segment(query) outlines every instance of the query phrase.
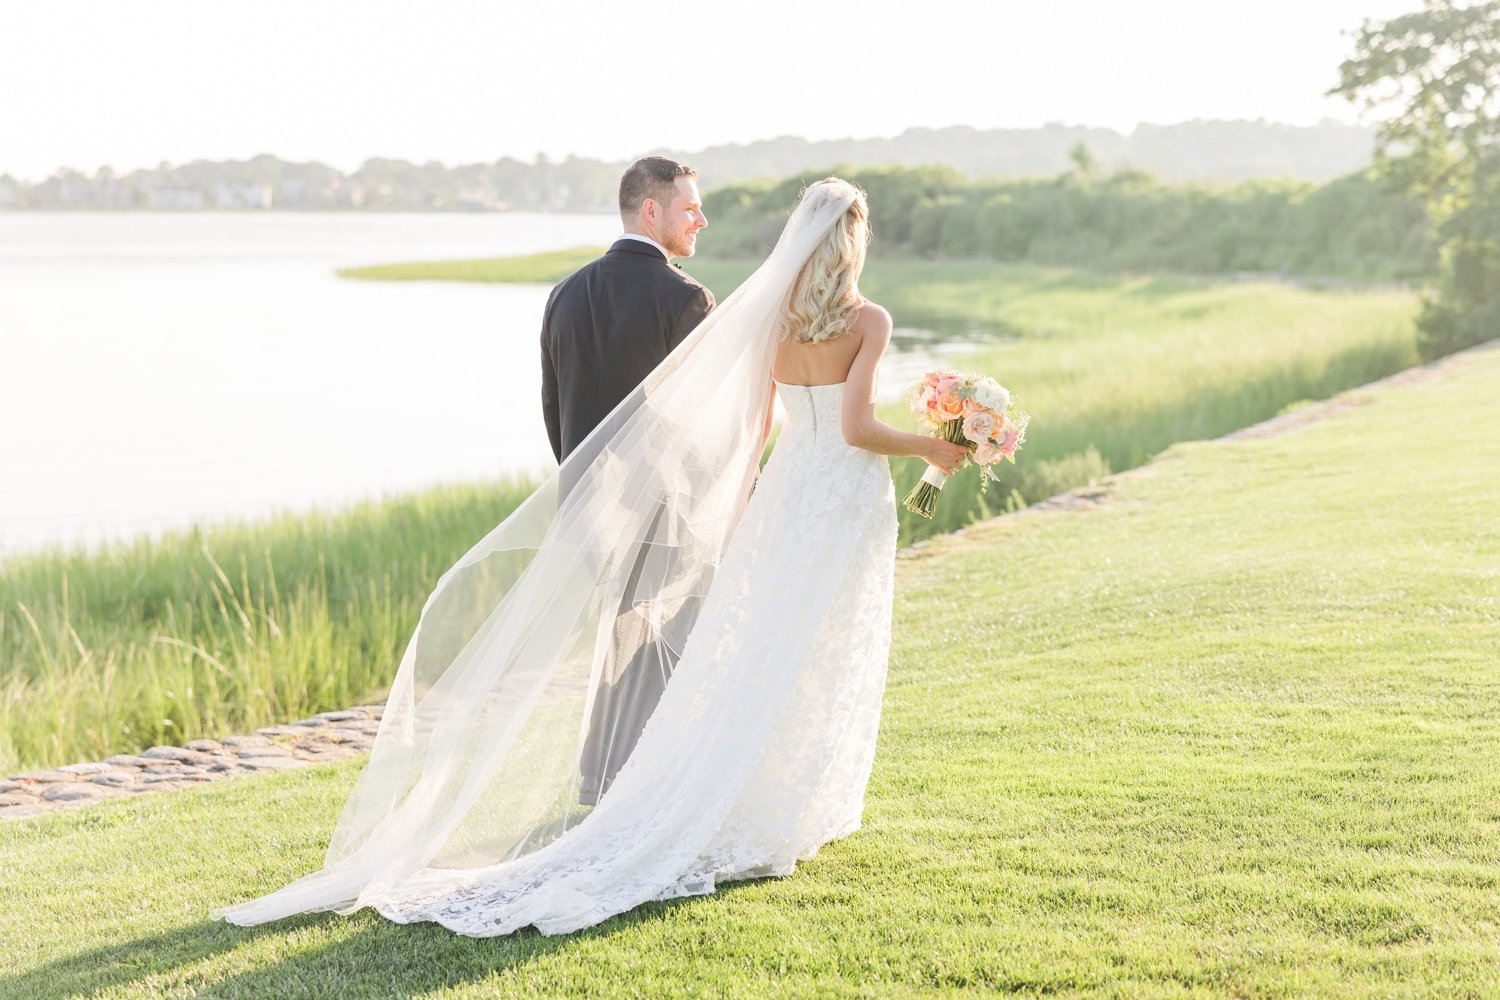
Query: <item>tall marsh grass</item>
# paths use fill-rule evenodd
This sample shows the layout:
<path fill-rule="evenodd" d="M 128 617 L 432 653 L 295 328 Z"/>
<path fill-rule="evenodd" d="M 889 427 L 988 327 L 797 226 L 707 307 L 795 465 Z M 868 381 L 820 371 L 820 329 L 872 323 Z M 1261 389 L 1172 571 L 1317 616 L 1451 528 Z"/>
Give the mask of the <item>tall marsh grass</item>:
<path fill-rule="evenodd" d="M 0 565 L 0 775 L 248 729 L 382 697 L 428 594 L 441 573 L 529 494 L 529 484 L 518 482 L 444 487 L 335 512 L 283 515 L 263 523 L 207 527 L 85 554 L 52 552 L 13 557 Z"/>
<path fill-rule="evenodd" d="M 0 562 L 0 774 L 233 732 L 381 697 L 437 576 L 526 496 L 525 482 L 437 489 L 335 513 L 284 516 L 265 523 L 206 528 L 92 554 L 46 553 Z M 992 373 L 1015 391 L 1034 418 L 1020 461 L 980 499 L 972 470 L 949 484 L 930 523 L 902 512 L 901 539 L 906 543 L 1142 463 L 1175 441 L 1216 436 L 1275 414 L 1296 401 L 1325 397 L 1416 363 L 1415 294 L 1396 291 L 1332 292 L 1170 277 L 1115 277 L 986 263 L 876 261 L 867 269 L 863 291 L 892 310 L 899 325 L 996 331 L 1000 338 L 976 354 L 954 354 L 951 364 Z M 693 261 L 690 269 L 722 298 L 754 267 L 750 261 Z M 899 496 L 916 481 L 920 462 L 893 462 Z M 897 426 L 912 426 L 902 406 L 889 406 L 881 415 Z"/>
<path fill-rule="evenodd" d="M 1261 282 L 1231 282 L 1176 276 L 1108 276 L 1068 270 L 955 261 L 875 261 L 868 265 L 860 286 L 864 294 L 889 308 L 898 326 L 995 332 L 991 347 L 955 349 L 949 364 L 993 375 L 1014 391 L 1033 419 L 1016 466 L 1004 465 L 1000 481 L 979 497 L 977 470 L 969 469 L 950 480 L 929 523 L 902 510 L 902 544 L 961 526 L 1143 463 L 1175 441 L 1215 437 L 1275 415 L 1298 401 L 1324 398 L 1418 363 L 1416 293 L 1402 290 L 1321 290 Z M 723 298 L 753 267 L 744 261 L 694 261 L 692 272 Z M 892 461 L 899 496 L 914 486 L 924 468 L 918 459 Z M 884 407 L 881 417 L 899 428 L 914 426 L 903 406 Z"/>

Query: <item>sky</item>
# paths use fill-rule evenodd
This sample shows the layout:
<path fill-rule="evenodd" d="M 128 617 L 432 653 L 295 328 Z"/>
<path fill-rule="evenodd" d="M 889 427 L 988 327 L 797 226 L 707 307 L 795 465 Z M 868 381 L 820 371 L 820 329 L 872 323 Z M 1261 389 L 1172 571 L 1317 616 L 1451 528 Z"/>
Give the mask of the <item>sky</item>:
<path fill-rule="evenodd" d="M 1256 4 L 1100 0 L 818 3 L 814 0 L 639 5 L 617 0 L 504 3 L 494 0 L 265 0 L 237 5 L 186 0 L 73 0 L 61 3 L 0 1 L 0 174 L 39 181 L 63 165 L 90 173 L 105 164 L 118 171 L 198 159 L 243 159 L 265 152 L 296 161 L 315 159 L 349 172 L 371 156 L 462 163 L 573 154 L 621 160 L 659 147 L 681 151 L 790 135 L 821 139 L 893 136 L 912 126 L 1033 127 L 1052 122 L 1110 127 L 1127 133 L 1139 123 L 1168 124 L 1195 119 L 1260 119 L 1304 126 L 1327 118 L 1358 122 L 1358 108 L 1326 96 L 1364 18 L 1385 19 L 1418 9 L 1421 0 L 1263 0 Z"/>

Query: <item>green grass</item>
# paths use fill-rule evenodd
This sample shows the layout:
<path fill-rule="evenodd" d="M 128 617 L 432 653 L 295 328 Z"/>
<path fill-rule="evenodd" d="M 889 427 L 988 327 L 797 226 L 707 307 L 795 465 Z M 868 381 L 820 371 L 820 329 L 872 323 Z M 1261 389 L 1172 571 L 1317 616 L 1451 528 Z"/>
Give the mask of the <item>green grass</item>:
<path fill-rule="evenodd" d="M 1072 271 L 956 261 L 924 262 L 873 260 L 861 281 L 862 292 L 889 308 L 898 325 L 992 334 L 993 345 L 955 355 L 951 365 L 992 375 L 1011 388 L 1033 416 L 1025 447 L 984 499 L 978 496 L 978 471 L 970 468 L 949 482 L 930 523 L 902 513 L 901 540 L 905 543 L 1033 502 L 1107 474 L 1138 466 L 1175 442 L 1215 437 L 1273 416 L 1292 403 L 1325 397 L 1409 367 L 1418 361 L 1415 294 L 1405 291 L 1320 291 L 1267 283 L 1231 283 L 1179 276 L 1111 276 Z M 748 273 L 750 264 L 704 262 L 694 273 L 712 287 L 732 287 Z M 892 466 L 903 497 L 925 468 L 918 460 L 900 460 Z M 907 428 L 913 420 L 900 404 L 882 408 L 882 419 Z"/>
<path fill-rule="evenodd" d="M 520 502 L 526 488 L 516 485 L 441 490 L 351 512 L 210 530 L 120 549 L 102 558 L 49 554 L 0 564 L 0 773 L 13 773 L 281 722 L 377 696 L 390 677 L 437 575 Z M 1035 415 L 1027 445 L 983 500 L 972 469 L 950 482 L 931 523 L 902 512 L 901 541 L 910 542 L 1139 464 L 1176 441 L 1216 436 L 1269 416 L 1299 400 L 1325 397 L 1415 362 L 1414 295 L 1402 292 L 1327 292 L 1169 277 L 1114 277 L 982 263 L 875 260 L 866 273 L 865 291 L 891 308 L 901 324 L 954 332 L 983 330 L 998 339 L 976 357 L 953 360 L 1004 380 Z M 440 265 L 427 276 L 451 276 L 460 264 L 485 281 L 571 268 L 595 252 Z M 693 260 L 693 272 L 724 295 L 751 271 L 754 262 Z M 921 474 L 919 461 L 892 463 L 901 496 Z M 911 426 L 910 416 L 898 405 L 881 414 L 896 426 Z"/>
<path fill-rule="evenodd" d="M 1102 275 L 1074 270 L 956 260 L 928 261 L 875 257 L 861 279 L 862 292 L 889 308 L 899 325 L 992 340 L 994 346 L 955 353 L 951 364 L 994 375 L 1014 391 L 1034 416 L 1025 449 L 983 499 L 978 494 L 978 470 L 969 469 L 951 481 L 931 523 L 902 512 L 901 541 L 906 543 L 1042 499 L 1110 472 L 1136 467 L 1176 441 L 1215 437 L 1274 415 L 1293 402 L 1323 398 L 1408 367 L 1420 361 L 1415 324 L 1418 300 L 1411 291 L 1328 290 L 1170 275 Z M 435 265 L 393 265 L 401 276 L 486 281 L 560 280 L 516 276 L 551 268 L 555 255 Z M 759 262 L 709 257 L 685 261 L 687 269 L 724 299 Z M 902 496 L 925 468 L 918 460 L 901 460 L 893 466 Z M 912 418 L 894 404 L 880 414 L 895 426 L 912 426 Z M 595 252 L 584 249 L 572 264 L 579 267 Z"/>
<path fill-rule="evenodd" d="M 583 247 L 514 257 L 468 260 L 400 263 L 340 269 L 336 273 L 341 277 L 363 280 L 434 280 L 480 282 L 536 283 L 553 284 L 604 252 L 603 248 Z"/>
<path fill-rule="evenodd" d="M 647 906 L 575 937 L 468 940 L 431 925 L 394 926 L 369 913 L 307 916 L 247 930 L 207 921 L 208 907 L 255 896 L 317 867 L 358 761 L 0 824 L 6 905 L 0 908 L 0 995 L 9 996 L 883 996 L 987 994 L 1200 997 L 1463 997 L 1500 995 L 1500 526 L 1500 349 L 1456 359 L 1451 376 L 1419 386 L 1371 393 L 1366 404 L 1280 438 L 1178 445 L 1120 483 L 1098 509 L 1002 517 L 899 562 L 894 644 L 880 744 L 861 833 L 827 848 L 790 878 L 744 884 L 707 899 Z"/>

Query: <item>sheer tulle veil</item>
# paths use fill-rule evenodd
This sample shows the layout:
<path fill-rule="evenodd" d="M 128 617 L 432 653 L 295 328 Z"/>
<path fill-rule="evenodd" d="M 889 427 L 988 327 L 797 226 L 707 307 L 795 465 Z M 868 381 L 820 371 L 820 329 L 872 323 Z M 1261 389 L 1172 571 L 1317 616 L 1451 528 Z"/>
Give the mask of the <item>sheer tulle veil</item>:
<path fill-rule="evenodd" d="M 321 869 L 261 898 L 210 913 L 244 926 L 312 910 L 349 913 L 398 892 L 410 876 L 499 865 L 538 850 L 588 818 L 590 799 L 579 783 L 592 719 L 638 729 L 650 712 L 619 680 L 622 635 L 630 636 L 632 660 L 676 662 L 753 485 L 772 396 L 771 370 L 782 315 L 801 266 L 860 194 L 843 181 L 829 180 L 807 189 L 767 260 L 688 337 L 527 500 L 443 575 L 426 603 L 393 682 L 370 758 L 343 808 Z"/>

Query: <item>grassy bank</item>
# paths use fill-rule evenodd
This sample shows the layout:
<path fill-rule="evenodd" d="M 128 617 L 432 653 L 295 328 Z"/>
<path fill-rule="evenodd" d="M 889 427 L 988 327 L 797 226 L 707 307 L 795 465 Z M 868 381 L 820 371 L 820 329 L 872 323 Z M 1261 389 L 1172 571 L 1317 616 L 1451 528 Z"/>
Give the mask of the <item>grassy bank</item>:
<path fill-rule="evenodd" d="M 1137 466 L 1175 442 L 1215 437 L 1274 415 L 1292 403 L 1329 396 L 1416 364 L 1416 296 L 1407 292 L 1316 291 L 1262 283 L 1219 283 L 1176 277 L 1111 277 L 980 264 L 930 263 L 872 267 L 865 292 L 916 325 L 968 324 L 1002 334 L 990 345 L 954 359 L 959 366 L 995 375 L 1014 390 L 1034 416 L 1025 449 L 985 500 L 977 497 L 977 471 L 970 470 L 951 481 L 930 524 L 903 520 L 903 541 L 954 528 L 1007 507 L 1031 503 L 1104 474 Z M 903 490 L 919 478 L 921 463 L 908 460 L 892 465 Z M 911 418 L 895 406 L 882 415 L 894 424 L 908 426 Z"/>
<path fill-rule="evenodd" d="M 206 920 L 208 907 L 256 895 L 317 867 L 357 761 L 0 825 L 0 864 L 13 905 L 0 908 L 0 996 L 222 996 L 822 996 L 993 995 L 1448 997 L 1499 992 L 1500 698 L 1494 651 L 1500 647 L 1500 532 L 1489 514 L 1500 497 L 1500 350 L 1462 359 L 1448 379 L 1374 395 L 1367 404 L 1280 438 L 1176 445 L 1095 509 L 998 519 L 899 562 L 895 639 L 881 739 L 862 832 L 825 850 L 790 879 L 748 883 L 707 899 L 652 905 L 570 938 L 460 939 L 433 925 L 394 926 L 371 914 L 306 916 L 246 931 Z"/>
<path fill-rule="evenodd" d="M 900 326 L 935 329 L 992 345 L 953 353 L 952 364 L 992 373 L 1016 391 L 1034 417 L 1022 459 L 984 499 L 977 497 L 978 474 L 972 469 L 951 482 L 931 524 L 902 513 L 903 543 L 1040 499 L 1112 471 L 1134 467 L 1174 442 L 1216 436 L 1274 415 L 1291 403 L 1325 397 L 1417 363 L 1416 294 L 1399 290 L 1328 290 L 1168 275 L 1124 276 L 960 260 L 932 261 L 875 258 L 860 283 L 865 294 L 887 306 Z M 504 282 L 554 266 L 553 255 L 502 260 L 389 266 L 385 271 L 402 278 Z M 687 262 L 687 269 L 723 299 L 754 269 L 755 261 L 706 257 Z M 893 466 L 902 495 L 922 474 L 920 462 L 900 461 Z M 911 426 L 910 416 L 892 405 L 881 416 L 899 426 Z M 598 251 L 584 248 L 564 256 L 581 264 Z"/>
<path fill-rule="evenodd" d="M 602 253 L 603 249 L 585 247 L 515 257 L 402 263 L 340 269 L 336 273 L 341 277 L 360 280 L 404 281 L 419 281 L 430 280 L 553 284 Z"/>
<path fill-rule="evenodd" d="M 0 773 L 12 773 L 249 729 L 380 696 L 437 575 L 520 501 L 524 486 L 446 489 L 349 512 L 197 532 L 115 550 L 101 557 L 47 555 L 0 564 Z M 1415 361 L 1414 296 L 1400 292 L 1332 292 L 1176 278 L 1111 277 L 981 263 L 874 261 L 866 274 L 865 292 L 889 306 L 902 325 L 990 339 L 991 346 L 952 361 L 995 374 L 1015 390 L 1035 416 L 1021 461 L 981 500 L 972 470 L 949 484 L 931 523 L 902 512 L 902 542 L 924 537 L 1138 464 L 1175 441 L 1215 436 L 1274 414 L 1293 401 L 1326 396 L 1397 370 Z M 693 272 L 724 296 L 754 267 L 749 261 L 694 260 Z M 550 256 L 468 266 L 471 280 L 509 280 L 553 266 Z M 892 464 L 901 495 L 918 479 L 920 463 L 900 460 Z M 882 415 L 897 426 L 911 426 L 910 417 L 894 406 Z"/>
<path fill-rule="evenodd" d="M 423 604 L 440 574 L 519 503 L 531 490 L 524 482 L 443 488 L 335 512 L 283 516 L 268 522 L 205 528 L 87 554 L 43 553 L 12 558 L 0 565 L 0 774 L 10 774 L 205 736 L 225 735 L 382 697 Z"/>

